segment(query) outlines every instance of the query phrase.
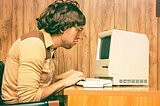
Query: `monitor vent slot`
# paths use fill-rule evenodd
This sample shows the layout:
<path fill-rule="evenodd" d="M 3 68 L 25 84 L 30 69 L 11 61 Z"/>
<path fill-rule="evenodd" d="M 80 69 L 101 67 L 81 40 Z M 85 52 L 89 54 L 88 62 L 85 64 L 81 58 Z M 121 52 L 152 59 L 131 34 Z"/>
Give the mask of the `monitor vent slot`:
<path fill-rule="evenodd" d="M 127 83 L 136 84 L 147 84 L 148 83 L 147 79 L 119 79 L 119 83 L 123 83 L 123 84 Z"/>

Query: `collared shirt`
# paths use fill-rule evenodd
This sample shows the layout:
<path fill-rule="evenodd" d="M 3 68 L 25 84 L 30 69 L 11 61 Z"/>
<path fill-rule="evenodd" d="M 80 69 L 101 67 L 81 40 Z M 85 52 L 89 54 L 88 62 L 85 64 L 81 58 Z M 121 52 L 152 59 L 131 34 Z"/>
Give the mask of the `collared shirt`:
<path fill-rule="evenodd" d="M 45 86 L 47 86 L 51 84 L 52 79 L 55 69 L 55 67 L 52 61 L 52 55 L 50 55 L 50 57 L 46 59 L 46 48 L 53 48 L 53 43 L 50 34 L 46 33 L 43 33 L 44 37 L 45 43 L 40 39 L 36 37 L 31 37 L 33 36 L 23 39 L 23 41 L 20 37 L 18 40 L 17 39 L 10 49 L 6 59 L 5 65 L 5 69 L 3 77 L 2 90 L 2 99 L 8 104 L 14 103 L 29 102 L 40 101 L 41 99 L 41 92 L 40 87 Z M 53 54 L 54 51 L 48 51 L 52 54 Z"/>

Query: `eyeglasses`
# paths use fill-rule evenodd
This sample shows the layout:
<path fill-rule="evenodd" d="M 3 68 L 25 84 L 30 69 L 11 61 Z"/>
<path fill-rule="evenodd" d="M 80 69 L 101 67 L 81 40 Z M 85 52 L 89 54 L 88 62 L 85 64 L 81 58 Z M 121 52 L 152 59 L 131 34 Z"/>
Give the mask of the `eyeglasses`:
<path fill-rule="evenodd" d="M 80 32 L 84 29 L 82 28 L 80 28 L 77 26 L 74 27 L 78 29 L 78 32 Z"/>

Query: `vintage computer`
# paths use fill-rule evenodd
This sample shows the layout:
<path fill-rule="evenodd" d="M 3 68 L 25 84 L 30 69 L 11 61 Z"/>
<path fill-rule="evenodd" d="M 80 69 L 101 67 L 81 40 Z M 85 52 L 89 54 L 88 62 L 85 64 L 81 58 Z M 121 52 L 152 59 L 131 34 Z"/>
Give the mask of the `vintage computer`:
<path fill-rule="evenodd" d="M 149 42 L 146 35 L 144 34 L 137 33 L 119 30 L 108 30 L 110 31 L 106 31 L 99 33 L 98 37 L 97 52 L 96 56 L 95 69 L 94 73 L 95 77 L 106 78 L 112 78 L 112 84 L 115 85 L 148 85 L 149 83 Z"/>

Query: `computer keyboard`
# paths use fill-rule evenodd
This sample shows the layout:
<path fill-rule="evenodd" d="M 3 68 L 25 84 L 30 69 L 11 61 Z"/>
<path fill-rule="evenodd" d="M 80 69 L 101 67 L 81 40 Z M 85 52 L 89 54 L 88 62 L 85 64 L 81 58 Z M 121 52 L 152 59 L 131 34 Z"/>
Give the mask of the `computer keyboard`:
<path fill-rule="evenodd" d="M 103 79 L 91 78 L 86 78 L 86 81 L 80 81 L 75 85 L 80 85 L 84 87 L 107 87 L 112 86 L 112 81 L 107 79 Z"/>

